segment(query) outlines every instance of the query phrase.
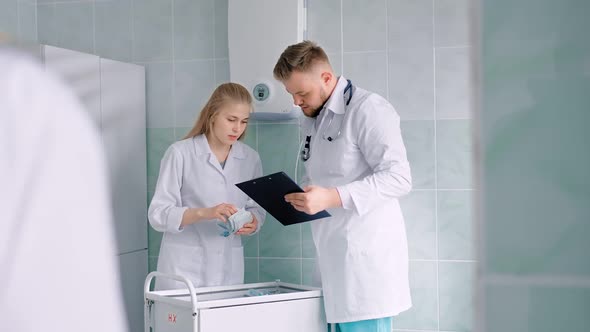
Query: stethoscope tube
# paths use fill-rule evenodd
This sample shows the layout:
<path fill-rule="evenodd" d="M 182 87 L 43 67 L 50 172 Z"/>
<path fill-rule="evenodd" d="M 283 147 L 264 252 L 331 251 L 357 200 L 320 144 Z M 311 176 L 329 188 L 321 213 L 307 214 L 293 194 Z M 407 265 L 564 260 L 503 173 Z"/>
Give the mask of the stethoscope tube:
<path fill-rule="evenodd" d="M 349 105 L 351 100 L 353 96 L 353 86 L 350 79 L 347 79 L 347 85 L 344 90 L 343 95 L 347 95 L 346 94 L 349 90 L 350 92 L 348 99 L 345 104 L 347 106 Z"/>
<path fill-rule="evenodd" d="M 335 116 L 332 112 L 329 122 L 327 126 L 322 135 L 322 138 L 330 142 L 331 142 L 341 136 L 341 125 L 334 137 L 330 136 L 327 136 L 326 133 L 328 132 L 332 125 L 333 120 Z M 351 100 L 353 96 L 353 86 L 351 82 L 351 80 L 347 79 L 347 84 L 344 90 L 343 94 L 344 98 L 346 94 L 349 90 L 350 92 L 348 98 L 345 103 L 345 107 L 349 106 Z"/>

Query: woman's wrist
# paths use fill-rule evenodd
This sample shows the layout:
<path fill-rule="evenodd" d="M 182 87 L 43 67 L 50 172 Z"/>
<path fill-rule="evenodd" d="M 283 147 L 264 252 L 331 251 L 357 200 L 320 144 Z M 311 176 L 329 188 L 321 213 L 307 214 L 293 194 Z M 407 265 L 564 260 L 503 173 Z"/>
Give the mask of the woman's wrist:
<path fill-rule="evenodd" d="M 204 209 L 202 208 L 188 208 L 183 215 L 181 226 L 182 227 L 196 223 L 200 221 L 204 218 Z"/>

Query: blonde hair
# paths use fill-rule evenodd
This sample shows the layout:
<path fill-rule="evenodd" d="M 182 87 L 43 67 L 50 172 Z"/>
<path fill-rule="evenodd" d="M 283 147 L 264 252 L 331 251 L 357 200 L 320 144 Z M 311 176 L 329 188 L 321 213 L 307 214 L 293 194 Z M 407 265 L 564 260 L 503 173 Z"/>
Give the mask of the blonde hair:
<path fill-rule="evenodd" d="M 194 126 L 184 138 L 185 139 L 203 134 L 208 135 L 210 132 L 212 127 L 213 121 L 221 108 L 230 103 L 240 103 L 247 104 L 251 110 L 253 101 L 251 95 L 245 87 L 239 84 L 230 82 L 219 85 L 213 92 L 206 104 L 201 111 L 197 120 Z M 240 140 L 246 135 L 246 129 L 238 139 Z"/>
<path fill-rule="evenodd" d="M 307 40 L 302 42 L 288 46 L 280 56 L 273 70 L 273 75 L 276 79 L 281 81 L 288 80 L 294 71 L 306 72 L 310 71 L 314 64 L 322 62 L 330 65 L 328 56 L 322 48 L 312 41 Z"/>

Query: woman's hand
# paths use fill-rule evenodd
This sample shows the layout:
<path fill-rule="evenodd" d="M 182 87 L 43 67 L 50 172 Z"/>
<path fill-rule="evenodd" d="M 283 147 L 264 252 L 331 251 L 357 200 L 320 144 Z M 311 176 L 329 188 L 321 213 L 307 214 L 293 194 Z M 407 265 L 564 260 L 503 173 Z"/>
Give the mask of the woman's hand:
<path fill-rule="evenodd" d="M 239 210 L 233 205 L 227 203 L 223 203 L 216 206 L 208 208 L 203 209 L 202 212 L 203 218 L 201 219 L 207 220 L 214 219 L 218 219 L 224 222 L 227 222 L 228 218 Z"/>
<path fill-rule="evenodd" d="M 233 204 L 223 203 L 216 206 L 208 208 L 190 208 L 185 211 L 182 217 L 180 228 L 205 220 L 209 220 L 216 219 L 226 222 L 228 217 L 237 212 L 237 209 Z"/>
<path fill-rule="evenodd" d="M 255 215 L 253 214 L 252 213 L 253 219 L 251 222 L 246 224 L 235 233 L 237 235 L 249 235 L 256 231 L 258 224 L 258 222 Z"/>

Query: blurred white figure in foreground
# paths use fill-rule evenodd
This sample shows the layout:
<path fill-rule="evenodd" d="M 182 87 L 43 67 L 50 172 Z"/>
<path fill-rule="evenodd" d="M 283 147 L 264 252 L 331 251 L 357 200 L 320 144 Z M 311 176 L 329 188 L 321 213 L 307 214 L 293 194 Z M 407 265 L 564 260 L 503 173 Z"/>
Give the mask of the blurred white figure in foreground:
<path fill-rule="evenodd" d="M 110 202 L 108 198 L 106 167 L 100 140 L 83 108 L 68 89 L 27 56 L 0 45 L 0 319 L 3 331 L 75 331 L 120 332 L 127 330 L 118 277 Z"/>

